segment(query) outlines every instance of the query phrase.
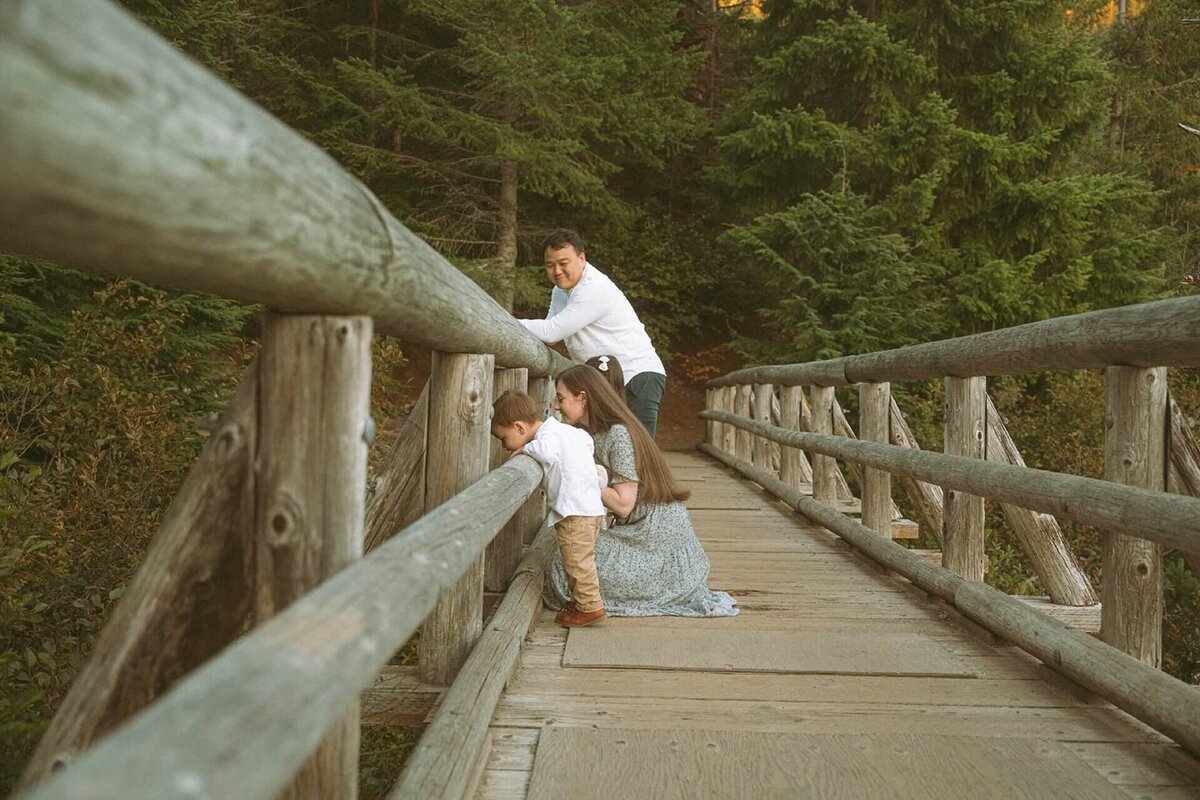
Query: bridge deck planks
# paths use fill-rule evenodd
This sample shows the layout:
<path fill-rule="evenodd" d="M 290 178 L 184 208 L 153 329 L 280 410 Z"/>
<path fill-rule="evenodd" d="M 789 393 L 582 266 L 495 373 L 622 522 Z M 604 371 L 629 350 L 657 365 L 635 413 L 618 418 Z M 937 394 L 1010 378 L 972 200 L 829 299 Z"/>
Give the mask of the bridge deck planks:
<path fill-rule="evenodd" d="M 692 490 L 693 521 L 712 563 L 710 586 L 736 592 L 743 611 L 738 617 L 706 620 L 651 618 L 601 622 L 596 632 L 619 625 L 649 630 L 753 631 L 835 631 L 865 636 L 902 633 L 924 638 L 953 654 L 977 678 L 644 669 L 562 666 L 567 634 L 547 611 L 540 614 L 491 726 L 492 743 L 478 797 L 485 800 L 527 797 L 541 731 L 551 727 L 606 732 L 651 732 L 718 731 L 724 736 L 786 734 L 799 743 L 821 736 L 840 741 L 891 739 L 902 745 L 935 737 L 982 737 L 995 742 L 1058 741 L 1067 752 L 1070 767 L 1107 780 L 1119 796 L 1154 798 L 1199 798 L 1200 767 L 1167 739 L 1105 702 L 1045 678 L 1036 660 L 1014 647 L 986 645 L 904 579 L 881 572 L 837 544 L 835 537 L 697 454 L 669 453 L 678 478 Z"/>

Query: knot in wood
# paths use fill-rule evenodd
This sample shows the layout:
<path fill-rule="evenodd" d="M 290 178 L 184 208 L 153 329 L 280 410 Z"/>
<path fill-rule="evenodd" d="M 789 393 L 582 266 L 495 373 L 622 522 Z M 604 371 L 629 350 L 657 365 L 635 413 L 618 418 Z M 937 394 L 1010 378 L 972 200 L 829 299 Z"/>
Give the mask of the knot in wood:
<path fill-rule="evenodd" d="M 274 547 L 288 546 L 294 543 L 300 535 L 300 522 L 302 515 L 299 505 L 288 495 L 282 494 L 268 512 L 266 519 L 266 540 L 269 546 Z"/>

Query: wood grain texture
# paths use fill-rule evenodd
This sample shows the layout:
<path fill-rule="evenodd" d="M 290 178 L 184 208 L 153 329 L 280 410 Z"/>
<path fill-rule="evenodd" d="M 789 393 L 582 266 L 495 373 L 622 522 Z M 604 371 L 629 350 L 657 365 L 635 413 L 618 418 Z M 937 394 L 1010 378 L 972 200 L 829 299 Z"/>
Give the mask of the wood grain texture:
<path fill-rule="evenodd" d="M 852 439 L 858 439 L 857 435 L 847 419 L 841 406 L 835 395 L 833 403 L 833 434 Z M 846 466 L 849 472 L 861 486 L 863 482 L 863 475 L 864 469 L 861 465 L 854 462 L 847 462 Z M 839 497 L 849 498 L 853 496 L 848 484 L 839 470 Z M 899 509 L 892 503 L 892 520 L 899 520 L 901 516 Z"/>
<path fill-rule="evenodd" d="M 527 522 L 527 518 L 517 514 L 508 522 L 497 536 L 489 545 L 485 553 L 483 571 L 483 585 L 485 591 L 501 592 L 506 589 L 521 560 Z M 495 370 L 493 381 L 493 400 L 506 391 L 527 393 L 528 385 L 528 371 L 524 368 Z M 489 436 L 490 446 L 489 464 L 491 469 L 499 467 L 509 456 L 498 439 Z"/>
<path fill-rule="evenodd" d="M 736 387 L 733 413 L 744 418 L 751 418 L 752 410 L 752 398 L 753 390 L 751 385 L 743 384 Z M 751 460 L 753 447 L 753 437 L 750 432 L 742 428 L 736 428 L 735 433 L 735 444 L 733 452 L 739 459 L 747 461 Z"/>
<path fill-rule="evenodd" d="M 1166 485 L 1167 393 L 1165 368 L 1145 369 L 1113 366 L 1106 371 L 1105 477 L 1108 481 L 1162 492 Z M 1162 663 L 1162 549 L 1159 543 L 1126 535 L 1117 528 L 1104 532 L 1102 556 L 1103 583 L 1102 590 L 1101 639 L 1155 667 Z"/>
<path fill-rule="evenodd" d="M 797 630 L 675 629 L 669 638 L 654 629 L 594 627 L 570 631 L 563 658 L 563 667 L 625 667 L 643 669 L 794 673 L 975 677 L 945 649 L 921 636 L 902 634 Z"/>
<path fill-rule="evenodd" d="M 23 798 L 88 800 L 119 797 L 128 800 L 270 800 L 290 779 L 330 727 L 358 697 L 432 609 L 443 590 L 453 585 L 541 479 L 541 468 L 529 457 L 511 460 L 370 553 L 319 586 L 187 677 L 170 693 L 79 758 L 70 769 L 48 778 Z"/>
<path fill-rule="evenodd" d="M 517 570 L 510 589 L 454 682 L 444 695 L 442 702 L 406 763 L 405 769 L 390 798 L 444 798 L 448 800 L 472 796 L 469 782 L 473 777 L 461 765 L 481 762 L 485 756 L 488 727 L 499 698 L 514 670 L 527 633 L 541 605 L 541 594 L 546 564 L 557 543 L 552 529 L 547 528 L 539 536 Z"/>
<path fill-rule="evenodd" d="M 1058 742 L 1024 739 L 952 737 L 926 734 L 897 738 L 880 735 L 825 735 L 731 731 L 604 729 L 553 726 L 544 730 L 539 737 L 528 793 L 529 800 L 569 797 L 582 800 L 628 797 L 688 800 L 697 797 L 786 799 L 808 797 L 854 800 L 872 797 L 920 797 L 926 800 L 958 800 L 967 794 L 974 798 L 1040 800 L 1047 797 L 1080 800 L 1124 800 L 1125 795 Z"/>
<path fill-rule="evenodd" d="M 984 547 L 984 497 L 944 486 L 944 525 L 942 541 L 943 566 L 956 574 L 975 581 L 983 581 L 987 562 Z M 945 408 L 944 451 L 947 455 L 980 460 L 986 458 L 986 379 L 978 377 L 968 378 L 945 378 Z"/>
<path fill-rule="evenodd" d="M 871 443 L 772 428 L 731 416 L 701 411 L 701 416 L 711 416 L 786 444 L 877 467 L 925 481 L 936 482 L 943 485 L 1102 528 L 1123 530 L 1187 552 L 1200 552 L 1200 499 L 1122 486 L 1107 481 Z"/>
<path fill-rule="evenodd" d="M 737 429 L 733 425 L 725 424 L 723 429 L 721 449 L 731 454 L 735 452 L 737 447 Z M 721 406 L 724 413 L 737 414 L 736 407 L 737 386 L 731 385 L 723 388 L 722 402 Z"/>
<path fill-rule="evenodd" d="M 968 617 L 1036 657 L 1071 680 L 1092 691 L 1178 742 L 1193 755 L 1200 755 L 1200 694 L 1188 685 L 1088 635 L 1045 616 L 1017 600 L 982 583 L 967 580 L 932 565 L 915 554 L 788 487 L 746 463 L 702 445 L 698 448 L 763 486 L 803 514 L 848 541 L 873 560 L 902 575 L 921 588 L 949 602 Z"/>
<path fill-rule="evenodd" d="M 1178 406 L 1168 391 L 1170 434 L 1168 468 L 1168 491 L 1192 497 L 1200 497 L 1200 446 L 1191 432 L 1190 421 Z M 1185 553 L 1184 555 L 1193 573 L 1200 578 L 1200 553 Z"/>
<path fill-rule="evenodd" d="M 859 382 L 912 381 L 956 377 L 993 376 L 1038 371 L 1102 368 L 1114 365 L 1200 367 L 1200 295 L 1115 308 L 1041 321 L 985 333 L 871 353 L 809 363 L 755 367 L 731 372 L 707 382 L 714 387 L 741 383 L 768 382 L 778 385 L 809 385 L 843 386 Z"/>
<path fill-rule="evenodd" d="M 98 637 L 93 653 L 76 678 L 25 769 L 22 784 L 27 786 L 58 766 L 68 764 L 95 741 L 163 694 L 166 690 L 237 637 L 250 610 L 253 557 L 254 460 L 257 419 L 258 366 L 252 363 L 179 491 L 170 504 L 142 562 Z"/>
<path fill-rule="evenodd" d="M 801 484 L 811 486 L 813 476 L 812 469 L 807 457 L 802 450 L 794 447 L 782 447 L 781 455 L 780 476 L 782 481 L 793 488 L 800 490 Z M 790 430 L 801 430 L 802 387 L 798 386 L 781 387 L 780 427 Z"/>
<path fill-rule="evenodd" d="M 891 497 L 891 475 L 887 471 L 871 468 L 863 468 L 861 479 L 862 521 L 865 526 L 874 530 L 882 535 L 890 537 L 892 520 L 900 515 L 895 512 Z M 864 441 L 888 443 L 890 439 L 889 435 L 890 383 L 864 384 L 859 385 L 860 409 L 860 430 Z"/>
<path fill-rule="evenodd" d="M 426 437 L 426 428 L 428 413 L 428 384 L 425 385 L 411 409 L 390 449 L 384 466 L 368 498 L 365 524 L 364 551 L 368 552 L 419 518 L 424 511 L 424 484 Z"/>
<path fill-rule="evenodd" d="M 490 418 L 494 361 L 490 355 L 444 353 L 434 350 L 430 369 L 425 486 L 425 513 L 449 501 L 488 472 L 490 453 Z M 483 554 L 466 569 L 456 585 L 447 591 L 422 626 L 418 649 L 418 668 L 421 679 L 428 683 L 448 685 L 468 655 L 480 633 L 482 624 Z"/>
<path fill-rule="evenodd" d="M 752 418 L 760 422 L 771 423 L 771 408 L 774 397 L 773 388 L 770 384 L 755 384 L 752 390 Z M 752 463 L 767 472 L 775 473 L 776 469 L 774 464 L 772 448 L 779 446 L 769 440 L 761 437 L 753 437 L 752 452 Z"/>
<path fill-rule="evenodd" d="M 0 136 L 0 249 L 35 255 L 59 262 L 296 312 L 371 315 L 382 332 L 450 351 L 494 354 L 502 366 L 527 366 L 536 374 L 553 374 L 571 363 L 535 338 L 471 280 L 396 220 L 368 189 L 310 141 L 271 116 L 112 3 L 65 4 L 15 0 L 0 7 L 0 107 L 7 109 Z"/>
<path fill-rule="evenodd" d="M 1033 511 L 1011 503 L 1001 503 L 1000 506 L 1030 563 L 1034 573 L 1045 587 L 1048 595 L 1054 603 L 1071 606 L 1091 606 L 1100 601 L 1087 576 L 1079 566 L 1057 521 L 1053 516 Z M 986 399 L 987 444 L 985 450 L 987 459 L 1024 468 L 1025 463 L 989 395 Z"/>
<path fill-rule="evenodd" d="M 835 459 L 826 454 L 814 451 L 811 460 L 813 471 L 813 497 L 817 502 L 832 503 L 837 497 L 836 475 L 839 471 Z M 811 432 L 816 435 L 829 436 L 833 433 L 832 407 L 834 402 L 834 388 L 827 386 L 811 386 L 809 393 L 811 400 Z"/>
<path fill-rule="evenodd" d="M 369 318 L 268 314 L 264 322 L 260 360 L 259 417 L 255 519 L 256 561 L 254 619 L 259 625 L 362 556 L 367 459 L 366 431 L 370 398 L 372 322 Z M 279 797 L 295 800 L 357 798 L 358 785 L 359 713 L 352 703 Z"/>

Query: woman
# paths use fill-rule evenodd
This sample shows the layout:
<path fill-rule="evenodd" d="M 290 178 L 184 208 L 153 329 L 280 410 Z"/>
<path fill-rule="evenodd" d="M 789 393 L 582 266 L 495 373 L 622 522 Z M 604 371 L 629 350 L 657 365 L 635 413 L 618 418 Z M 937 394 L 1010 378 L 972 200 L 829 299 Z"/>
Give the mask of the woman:
<path fill-rule="evenodd" d="M 608 486 L 602 489 L 601 501 L 616 517 L 615 524 L 601 531 L 595 545 L 596 566 L 606 612 L 618 616 L 731 616 L 737 614 L 736 601 L 726 593 L 708 590 L 709 562 L 695 534 L 684 501 L 689 494 L 676 484 L 663 457 L 649 434 L 600 372 L 586 364 L 570 367 L 557 377 L 554 405 L 564 422 L 588 429 L 594 437 L 596 459 L 609 470 Z M 560 555 L 554 555 L 548 568 L 544 597 L 548 608 L 567 608 L 570 594 Z"/>

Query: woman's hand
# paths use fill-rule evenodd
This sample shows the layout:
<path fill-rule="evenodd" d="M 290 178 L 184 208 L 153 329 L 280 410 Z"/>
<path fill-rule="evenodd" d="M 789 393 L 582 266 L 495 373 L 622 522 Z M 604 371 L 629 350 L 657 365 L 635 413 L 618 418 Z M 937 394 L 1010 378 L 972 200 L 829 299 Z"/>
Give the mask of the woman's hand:
<path fill-rule="evenodd" d="M 627 517 L 637 503 L 638 482 L 623 482 L 601 490 L 601 495 L 602 504 L 610 511 L 621 518 Z"/>

